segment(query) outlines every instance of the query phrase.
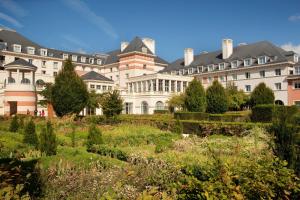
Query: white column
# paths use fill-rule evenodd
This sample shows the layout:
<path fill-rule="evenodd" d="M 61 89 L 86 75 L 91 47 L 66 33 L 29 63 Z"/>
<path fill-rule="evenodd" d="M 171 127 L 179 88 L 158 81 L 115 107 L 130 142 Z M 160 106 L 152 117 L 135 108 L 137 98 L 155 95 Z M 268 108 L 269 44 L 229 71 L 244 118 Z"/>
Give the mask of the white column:
<path fill-rule="evenodd" d="M 17 70 L 17 84 L 20 84 L 19 76 L 20 72 L 18 68 Z"/>
<path fill-rule="evenodd" d="M 177 93 L 177 80 L 175 80 L 174 87 L 174 92 Z"/>
<path fill-rule="evenodd" d="M 148 84 L 149 86 L 148 80 L 145 81 L 145 85 L 146 91 L 144 92 L 148 92 Z"/>
<path fill-rule="evenodd" d="M 159 83 L 158 79 L 154 80 L 156 81 L 156 91 L 158 91 L 159 87 L 158 83 Z"/>
<path fill-rule="evenodd" d="M 181 89 L 180 87 L 182 93 L 183 91 L 183 81 L 181 81 Z"/>
<path fill-rule="evenodd" d="M 171 93 L 171 84 L 172 80 L 169 80 L 169 91 L 167 92 Z"/>
<path fill-rule="evenodd" d="M 164 93 L 165 89 L 165 79 L 163 79 L 162 82 L 162 90 Z"/>

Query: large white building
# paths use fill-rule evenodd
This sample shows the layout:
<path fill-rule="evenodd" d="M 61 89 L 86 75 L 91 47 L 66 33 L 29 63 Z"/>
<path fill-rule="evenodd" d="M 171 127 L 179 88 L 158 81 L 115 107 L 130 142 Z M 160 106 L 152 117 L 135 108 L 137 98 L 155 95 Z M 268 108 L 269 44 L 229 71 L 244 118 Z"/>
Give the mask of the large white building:
<path fill-rule="evenodd" d="M 17 113 L 24 113 L 44 110 L 46 114 L 52 112 L 51 107 L 42 107 L 37 102 L 43 98 L 36 93 L 42 90 L 47 82 L 53 83 L 56 75 L 61 69 L 65 59 L 71 59 L 77 72 L 86 83 L 89 90 L 95 90 L 98 94 L 115 89 L 119 90 L 124 102 L 124 108 L 123 113 L 130 114 L 151 114 L 156 110 L 166 109 L 167 100 L 174 94 L 182 93 L 195 76 L 206 87 L 210 85 L 213 80 L 218 80 L 225 86 L 230 82 L 249 94 L 259 82 L 264 82 L 275 92 L 276 103 L 287 105 L 300 105 L 300 66 L 298 55 L 291 51 L 286 51 L 266 41 L 250 44 L 240 44 L 234 48 L 232 39 L 224 39 L 221 46 L 221 50 L 213 52 L 204 52 L 195 56 L 192 48 L 184 49 L 184 58 L 169 63 L 155 54 L 155 43 L 154 39 L 136 37 L 130 42 L 121 42 L 119 49 L 106 53 L 97 53 L 92 55 L 73 52 L 69 52 L 48 48 L 31 41 L 15 31 L 1 28 L 0 33 L 0 115 L 9 115 Z M 92 110 L 86 107 L 81 114 L 102 114 L 101 109 Z"/>

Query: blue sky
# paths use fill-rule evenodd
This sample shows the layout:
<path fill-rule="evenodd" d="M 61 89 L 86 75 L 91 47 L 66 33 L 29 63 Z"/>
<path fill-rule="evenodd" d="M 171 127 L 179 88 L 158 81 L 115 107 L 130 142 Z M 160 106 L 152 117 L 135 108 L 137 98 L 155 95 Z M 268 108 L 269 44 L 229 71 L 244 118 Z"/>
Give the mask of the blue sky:
<path fill-rule="evenodd" d="M 250 43 L 267 39 L 277 45 L 300 52 L 300 0 L 257 0 L 241 1 L 237 0 L 217 1 L 184 0 L 180 1 L 170 0 L 67 0 L 0 0 L 0 24 L 16 30 L 30 39 L 46 47 L 91 53 L 98 52 L 105 52 L 119 48 L 121 41 L 130 41 L 136 36 L 153 38 L 156 42 L 156 53 L 167 60 L 172 61 L 183 56 L 183 49 L 187 47 L 194 48 L 195 54 L 205 51 L 212 51 L 220 49 L 222 38 L 232 38 L 235 45 L 242 42 Z"/>

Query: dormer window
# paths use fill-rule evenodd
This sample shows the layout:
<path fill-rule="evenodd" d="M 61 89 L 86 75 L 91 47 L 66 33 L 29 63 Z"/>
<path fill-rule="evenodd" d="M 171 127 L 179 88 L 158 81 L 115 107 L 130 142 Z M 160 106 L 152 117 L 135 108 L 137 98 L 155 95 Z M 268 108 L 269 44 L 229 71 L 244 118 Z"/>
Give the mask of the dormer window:
<path fill-rule="evenodd" d="M 30 54 L 35 54 L 35 48 L 33 47 L 27 47 L 27 53 Z"/>
<path fill-rule="evenodd" d="M 147 48 L 146 47 L 142 47 L 142 51 L 143 53 L 147 53 Z"/>
<path fill-rule="evenodd" d="M 81 62 L 84 63 L 86 62 L 86 57 L 82 56 L 81 57 Z"/>
<path fill-rule="evenodd" d="M 179 70 L 179 75 L 183 75 L 183 70 L 181 70 L 183 69 Z"/>
<path fill-rule="evenodd" d="M 102 64 L 102 60 L 101 59 L 97 59 L 97 64 L 100 65 Z"/>
<path fill-rule="evenodd" d="M 238 61 L 236 60 L 237 61 L 232 61 L 231 64 L 231 68 L 237 68 L 238 66 Z"/>
<path fill-rule="evenodd" d="M 261 56 L 259 57 L 258 58 L 258 64 L 265 64 L 267 59 L 266 60 L 266 56 Z"/>
<path fill-rule="evenodd" d="M 47 49 L 40 49 L 40 55 L 43 56 L 47 56 Z"/>
<path fill-rule="evenodd" d="M 219 70 L 224 70 L 225 68 L 225 63 L 220 63 L 219 66 Z"/>
<path fill-rule="evenodd" d="M 89 58 L 89 63 L 92 64 L 94 63 L 94 59 L 93 58 Z"/>
<path fill-rule="evenodd" d="M 295 54 L 294 57 L 294 62 L 297 62 L 295 63 L 299 62 L 299 56 Z"/>
<path fill-rule="evenodd" d="M 201 73 L 203 69 L 203 67 L 202 66 L 198 66 L 197 69 L 197 73 Z"/>
<path fill-rule="evenodd" d="M 244 66 L 251 66 L 252 64 L 252 58 L 246 58 L 248 59 L 244 59 Z"/>
<path fill-rule="evenodd" d="M 213 65 L 208 65 L 208 71 L 213 71 L 214 67 Z"/>
<path fill-rule="evenodd" d="M 63 54 L 63 60 L 67 60 L 68 58 L 68 54 Z"/>
<path fill-rule="evenodd" d="M 72 55 L 72 61 L 78 62 L 77 61 L 77 55 Z"/>
<path fill-rule="evenodd" d="M 21 51 L 21 45 L 15 44 L 13 46 L 13 51 L 16 52 L 20 53 Z"/>
<path fill-rule="evenodd" d="M 188 74 L 192 74 L 193 72 L 193 68 L 189 68 L 188 70 Z"/>

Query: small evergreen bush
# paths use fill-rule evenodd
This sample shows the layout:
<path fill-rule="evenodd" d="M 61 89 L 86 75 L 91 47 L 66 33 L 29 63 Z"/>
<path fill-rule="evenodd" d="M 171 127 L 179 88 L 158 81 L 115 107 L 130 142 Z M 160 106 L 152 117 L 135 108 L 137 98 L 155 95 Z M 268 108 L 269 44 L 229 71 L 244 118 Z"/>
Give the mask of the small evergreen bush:
<path fill-rule="evenodd" d="M 173 132 L 178 134 L 182 134 L 183 132 L 183 126 L 179 119 L 179 117 L 177 117 L 177 118 L 174 125 Z"/>
<path fill-rule="evenodd" d="M 89 128 L 89 133 L 87 139 L 87 144 L 86 142 L 87 148 L 87 149 L 91 149 L 92 146 L 95 145 L 103 144 L 103 140 L 101 131 L 97 128 L 95 124 L 91 124 L 91 126 Z"/>
<path fill-rule="evenodd" d="M 185 107 L 188 111 L 193 112 L 204 112 L 206 108 L 206 102 L 205 91 L 202 85 L 198 80 L 194 79 L 194 80 L 190 82 L 187 88 L 186 88 L 184 101 L 185 103 Z"/>
<path fill-rule="evenodd" d="M 16 114 L 12 119 L 10 125 L 9 131 L 12 132 L 17 132 L 19 128 L 18 116 Z"/>
<path fill-rule="evenodd" d="M 259 104 L 261 105 L 257 105 L 252 108 L 251 119 L 251 121 L 256 122 L 271 122 L 272 120 L 274 109 L 275 106 L 271 104 Z"/>
<path fill-rule="evenodd" d="M 31 145 L 35 147 L 36 148 L 38 148 L 38 144 L 39 144 L 37 135 L 36 133 L 35 124 L 31 118 L 30 120 L 26 125 L 24 129 L 24 137 L 23 142 Z"/>
<path fill-rule="evenodd" d="M 47 156 L 56 155 L 57 149 L 57 142 L 55 133 L 53 132 L 53 128 L 51 122 L 49 121 L 48 120 L 46 126 L 43 127 L 42 130 L 40 134 L 40 148 L 41 152 L 44 152 Z"/>
<path fill-rule="evenodd" d="M 274 104 L 275 97 L 273 91 L 268 87 L 267 87 L 265 83 L 259 83 L 261 84 L 257 85 L 251 94 L 250 98 L 250 102 L 252 106 L 254 106 L 260 104 Z"/>
<path fill-rule="evenodd" d="M 209 113 L 223 113 L 227 111 L 228 109 L 228 99 L 224 88 L 218 81 L 214 81 L 212 85 L 207 89 L 206 94 L 207 110 L 205 110 Z"/>

